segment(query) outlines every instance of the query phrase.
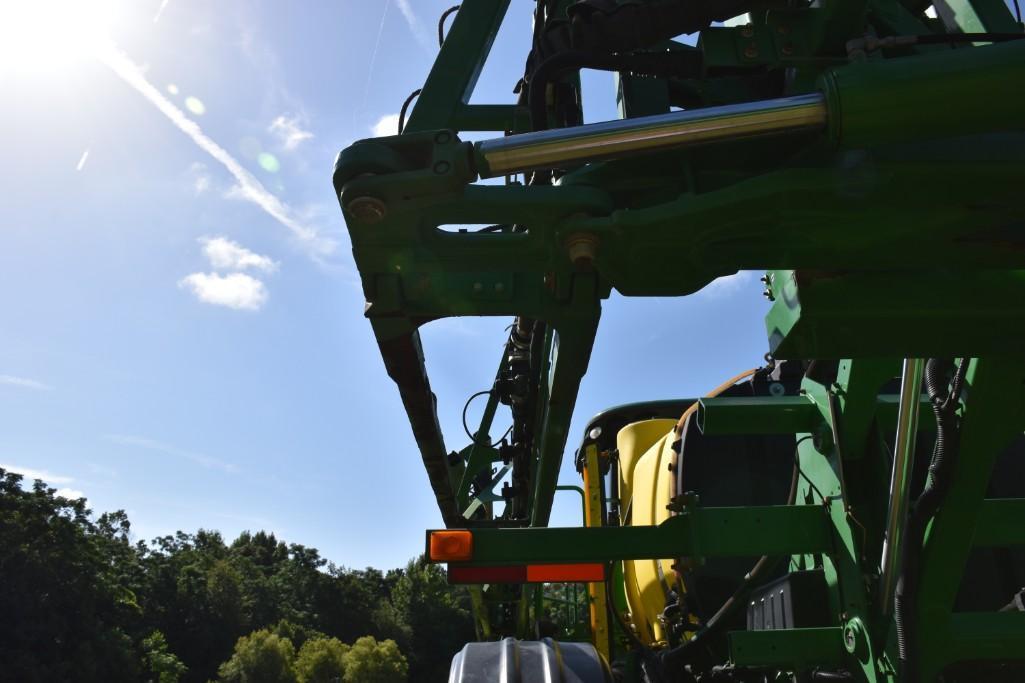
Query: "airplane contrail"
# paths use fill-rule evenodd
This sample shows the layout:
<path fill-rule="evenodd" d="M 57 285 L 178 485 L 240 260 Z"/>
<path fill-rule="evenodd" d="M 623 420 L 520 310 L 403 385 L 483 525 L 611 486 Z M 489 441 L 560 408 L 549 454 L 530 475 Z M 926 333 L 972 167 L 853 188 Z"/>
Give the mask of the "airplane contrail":
<path fill-rule="evenodd" d="M 156 13 L 153 18 L 153 23 L 157 23 L 161 17 L 168 4 L 170 0 L 162 0 L 160 4 Z"/>
<path fill-rule="evenodd" d="M 84 167 L 89 156 L 90 152 L 90 148 L 86 148 L 76 166 L 76 171 L 81 171 Z"/>
<path fill-rule="evenodd" d="M 409 0 L 395 0 L 400 11 L 417 41 L 429 52 L 434 52 L 437 48 L 433 36 L 415 14 L 410 4 Z"/>
<path fill-rule="evenodd" d="M 290 207 L 264 187 L 262 183 L 227 151 L 204 133 L 198 123 L 191 119 L 146 79 L 141 69 L 109 40 L 98 47 L 96 54 L 99 60 L 152 104 L 201 149 L 224 167 L 237 180 L 240 196 L 256 205 L 286 228 L 297 238 L 318 255 L 326 255 L 332 252 L 336 246 L 334 241 L 320 237 L 317 231 L 301 224 Z"/>

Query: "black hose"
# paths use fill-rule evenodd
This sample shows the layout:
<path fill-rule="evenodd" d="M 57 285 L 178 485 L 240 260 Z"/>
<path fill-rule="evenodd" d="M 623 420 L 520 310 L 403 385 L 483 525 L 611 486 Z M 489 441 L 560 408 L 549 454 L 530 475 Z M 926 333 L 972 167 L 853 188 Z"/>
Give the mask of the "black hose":
<path fill-rule="evenodd" d="M 669 51 L 625 54 L 606 54 L 573 50 L 563 51 L 545 60 L 530 75 L 527 93 L 527 101 L 530 111 L 532 130 L 543 130 L 548 128 L 547 121 L 546 91 L 548 84 L 563 74 L 584 68 L 608 71 L 627 71 L 653 76 L 671 76 L 699 72 L 701 67 L 701 53 L 696 50 L 689 49 Z"/>
<path fill-rule="evenodd" d="M 466 419 L 467 411 L 470 405 L 475 398 L 486 395 L 490 395 L 494 389 L 489 389 L 476 392 L 469 397 L 465 403 L 462 412 L 462 422 L 464 430 L 467 435 L 474 444 L 477 440 L 475 435 L 469 429 Z"/>
<path fill-rule="evenodd" d="M 418 88 L 409 95 L 402 105 L 400 109 L 398 123 L 398 134 L 401 134 L 405 126 L 406 117 L 408 109 L 414 98 L 416 98 L 422 91 L 422 89 Z"/>
<path fill-rule="evenodd" d="M 445 39 L 444 24 L 447 17 L 459 10 L 462 5 L 456 5 L 444 11 L 440 17 L 438 23 L 438 35 L 439 47 L 443 46 Z"/>
<path fill-rule="evenodd" d="M 922 548 L 926 527 L 939 509 L 949 490 L 959 451 L 960 425 L 955 411 L 959 402 L 967 368 L 968 359 L 962 359 L 947 392 L 947 372 L 950 366 L 950 360 L 930 359 L 925 368 L 925 385 L 936 420 L 936 439 L 924 489 L 912 506 L 907 522 L 902 547 L 902 561 L 894 598 L 894 615 L 897 638 L 900 680 L 904 683 L 916 683 L 919 679 L 917 629 L 918 584 L 921 570 Z"/>

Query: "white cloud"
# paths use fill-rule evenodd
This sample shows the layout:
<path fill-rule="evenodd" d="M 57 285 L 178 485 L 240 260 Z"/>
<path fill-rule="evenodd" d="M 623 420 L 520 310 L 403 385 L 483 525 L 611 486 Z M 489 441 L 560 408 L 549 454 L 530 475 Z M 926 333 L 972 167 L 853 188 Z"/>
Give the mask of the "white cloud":
<path fill-rule="evenodd" d="M 203 251 L 213 268 L 220 270 L 244 270 L 248 268 L 252 268 L 266 272 L 275 272 L 278 268 L 278 263 L 266 256 L 257 254 L 237 243 L 224 237 L 204 237 L 199 240 L 203 245 Z"/>
<path fill-rule="evenodd" d="M 215 273 L 192 273 L 178 282 L 179 287 L 190 290 L 201 302 L 242 310 L 259 310 L 268 300 L 268 292 L 263 282 L 244 273 L 234 273 L 227 275 Z"/>
<path fill-rule="evenodd" d="M 206 164 L 197 161 L 191 164 L 188 170 L 188 175 L 191 179 L 193 189 L 196 195 L 202 194 L 209 190 L 212 185 L 212 179 Z"/>
<path fill-rule="evenodd" d="M 755 280 L 755 271 L 739 271 L 731 275 L 717 278 L 700 290 L 700 294 L 713 298 L 723 298 L 728 297 L 736 293 L 749 286 Z"/>
<path fill-rule="evenodd" d="M 32 379 L 8 375 L 0 375 L 0 385 L 5 385 L 12 386 L 40 391 L 47 391 L 53 389 L 48 385 Z"/>
<path fill-rule="evenodd" d="M 43 470 L 39 470 L 6 463 L 0 463 L 0 468 L 12 472 L 22 475 L 25 479 L 32 480 L 38 479 L 42 480 L 48 484 L 54 484 L 58 485 L 65 484 L 69 484 L 73 481 L 72 477 L 53 474 Z"/>
<path fill-rule="evenodd" d="M 217 469 L 230 473 L 238 472 L 238 468 L 234 465 L 211 457 L 178 448 L 146 437 L 118 434 L 104 435 L 105 440 L 124 446 L 139 448 L 162 453 L 191 461 L 209 469 Z"/>
<path fill-rule="evenodd" d="M 335 252 L 337 241 L 320 236 L 316 230 L 301 223 L 292 208 L 264 187 L 260 181 L 246 169 L 228 152 L 203 132 L 200 126 L 169 100 L 145 78 L 143 71 L 111 42 L 107 40 L 97 52 L 98 58 L 119 77 L 152 104 L 199 147 L 225 168 L 237 181 L 239 190 L 238 196 L 252 202 L 290 231 L 315 256 L 322 256 Z"/>
<path fill-rule="evenodd" d="M 268 131 L 278 136 L 283 147 L 287 150 L 294 150 L 298 145 L 304 141 L 314 137 L 313 133 L 302 128 L 299 124 L 299 116 L 290 117 L 282 115 L 274 119 L 270 125 Z"/>
<path fill-rule="evenodd" d="M 396 4 L 417 41 L 429 52 L 433 52 L 437 49 L 436 38 L 415 14 L 409 0 L 396 0 Z"/>
<path fill-rule="evenodd" d="M 372 128 L 373 133 L 375 137 L 393 136 L 398 134 L 398 127 L 399 115 L 397 114 L 389 114 L 382 117 L 376 122 Z"/>
<path fill-rule="evenodd" d="M 85 494 L 81 490 L 64 487 L 56 490 L 56 495 L 65 498 L 71 499 L 86 498 Z"/>

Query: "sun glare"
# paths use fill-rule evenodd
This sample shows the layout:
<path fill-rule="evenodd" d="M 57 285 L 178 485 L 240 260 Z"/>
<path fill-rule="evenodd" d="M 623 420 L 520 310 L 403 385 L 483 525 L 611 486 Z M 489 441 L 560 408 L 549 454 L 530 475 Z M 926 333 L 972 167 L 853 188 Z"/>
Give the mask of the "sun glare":
<path fill-rule="evenodd" d="M 109 40 L 108 36 L 114 19 L 114 3 L 110 0 L 4 0 L 0 5 L 0 72 L 17 76 L 37 77 L 52 74 L 63 74 L 89 59 Z"/>

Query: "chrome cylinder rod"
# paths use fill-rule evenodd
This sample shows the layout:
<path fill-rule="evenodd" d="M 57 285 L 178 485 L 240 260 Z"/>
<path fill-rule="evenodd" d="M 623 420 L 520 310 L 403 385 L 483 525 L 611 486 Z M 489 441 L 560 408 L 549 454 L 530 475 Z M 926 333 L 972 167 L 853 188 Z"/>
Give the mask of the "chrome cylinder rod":
<path fill-rule="evenodd" d="M 913 464 L 920 404 L 924 359 L 917 358 L 904 360 L 899 401 L 893 463 L 889 493 L 889 502 L 886 532 L 883 543 L 880 590 L 880 603 L 883 615 L 891 612 L 901 560 L 900 556 L 908 510 L 910 493 L 910 480 Z"/>
<path fill-rule="evenodd" d="M 515 135 L 483 141 L 476 144 L 480 177 L 493 177 L 537 169 L 554 168 L 624 156 L 631 154 L 741 138 L 824 129 L 827 122 L 826 97 L 819 92 L 776 99 L 683 111 Z"/>

